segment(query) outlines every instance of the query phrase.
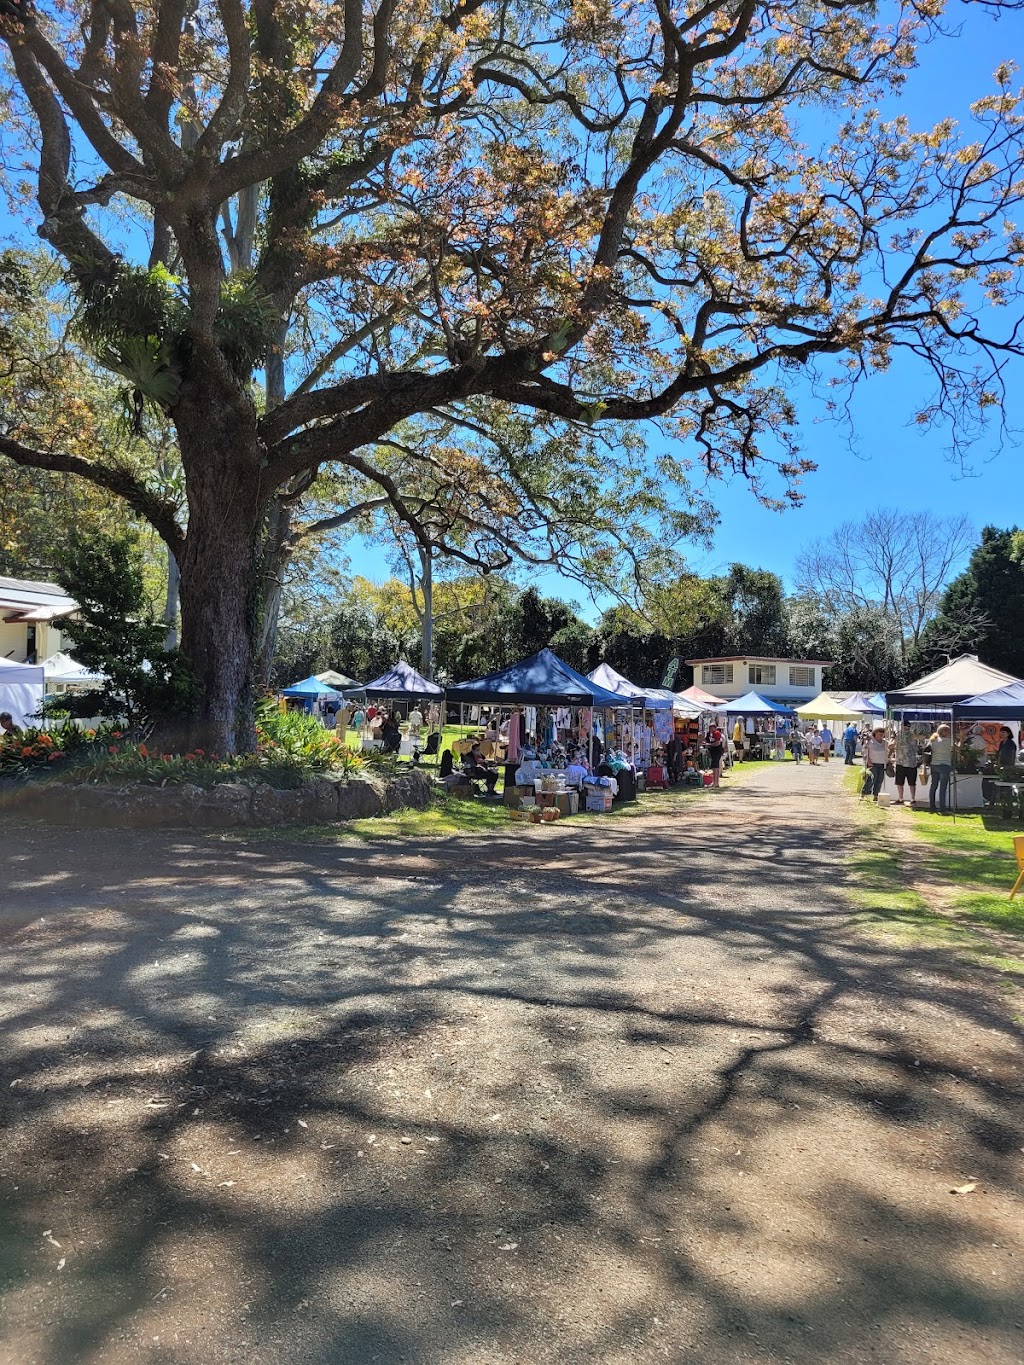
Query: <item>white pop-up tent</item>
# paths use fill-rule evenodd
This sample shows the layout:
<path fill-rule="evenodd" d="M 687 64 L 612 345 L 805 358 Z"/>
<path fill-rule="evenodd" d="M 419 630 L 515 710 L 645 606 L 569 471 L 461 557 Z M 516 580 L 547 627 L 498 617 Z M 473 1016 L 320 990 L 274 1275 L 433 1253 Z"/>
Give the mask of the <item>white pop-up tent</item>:
<path fill-rule="evenodd" d="M 55 685 L 66 686 L 100 686 L 105 680 L 103 675 L 91 672 L 71 656 L 58 651 L 45 660 L 42 665 L 47 686 Z"/>
<path fill-rule="evenodd" d="M 0 658 L 0 712 L 10 712 L 14 723 L 19 726 L 34 724 L 44 695 L 44 671 L 42 666 L 22 664 L 10 659 Z"/>

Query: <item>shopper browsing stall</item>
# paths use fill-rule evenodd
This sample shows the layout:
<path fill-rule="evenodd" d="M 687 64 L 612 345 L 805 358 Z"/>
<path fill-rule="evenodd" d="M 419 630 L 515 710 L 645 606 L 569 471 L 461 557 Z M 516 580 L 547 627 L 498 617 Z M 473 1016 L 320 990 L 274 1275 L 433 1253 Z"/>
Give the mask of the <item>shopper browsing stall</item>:
<path fill-rule="evenodd" d="M 865 782 L 862 791 L 862 798 L 870 793 L 876 805 L 884 783 L 885 769 L 889 756 L 889 750 L 885 740 L 884 726 L 876 726 L 865 746 L 864 765 L 866 771 Z"/>

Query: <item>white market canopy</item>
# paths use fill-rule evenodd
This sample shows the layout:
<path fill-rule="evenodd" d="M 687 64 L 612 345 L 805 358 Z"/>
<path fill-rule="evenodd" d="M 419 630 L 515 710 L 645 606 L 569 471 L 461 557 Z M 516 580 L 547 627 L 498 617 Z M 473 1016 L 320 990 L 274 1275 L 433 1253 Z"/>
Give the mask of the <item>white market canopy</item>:
<path fill-rule="evenodd" d="M 608 664 L 603 662 L 586 676 L 600 687 L 621 697 L 623 705 L 653 710 L 668 709 L 674 705 L 674 696 L 665 690 L 642 688 L 632 683 Z"/>
<path fill-rule="evenodd" d="M 828 693 L 822 692 L 814 699 L 797 707 L 797 714 L 804 719 L 815 720 L 861 720 L 864 713 L 848 706 L 837 700 Z"/>
<path fill-rule="evenodd" d="M 42 662 L 46 682 L 67 685 L 89 685 L 98 686 L 105 681 L 103 675 L 91 672 L 67 653 L 57 652 Z"/>
<path fill-rule="evenodd" d="M 333 670 L 327 670 L 313 676 L 316 680 L 333 688 L 341 690 L 348 689 L 356 689 L 360 686 L 357 680 Z"/>
<path fill-rule="evenodd" d="M 42 703 L 44 692 L 44 671 L 41 666 L 22 664 L 3 657 L 0 661 L 0 712 L 10 712 L 16 726 L 32 725 Z"/>
<path fill-rule="evenodd" d="M 1020 681 L 1015 677 L 982 662 L 974 654 L 964 654 L 945 665 L 904 688 L 886 693 L 887 709 L 899 711 L 920 708 L 948 707 L 953 704 Z"/>

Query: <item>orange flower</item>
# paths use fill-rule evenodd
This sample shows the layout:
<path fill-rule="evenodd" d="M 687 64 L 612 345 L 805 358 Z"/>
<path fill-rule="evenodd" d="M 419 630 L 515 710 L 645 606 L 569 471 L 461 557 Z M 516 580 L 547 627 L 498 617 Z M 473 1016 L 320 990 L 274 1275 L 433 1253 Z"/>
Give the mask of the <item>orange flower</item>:
<path fill-rule="evenodd" d="M 112 754 L 117 754 L 118 750 L 116 745 L 108 745 L 108 752 Z"/>
<path fill-rule="evenodd" d="M 141 743 L 138 746 L 138 752 L 143 758 L 148 759 L 149 757 L 149 752 L 145 744 Z"/>

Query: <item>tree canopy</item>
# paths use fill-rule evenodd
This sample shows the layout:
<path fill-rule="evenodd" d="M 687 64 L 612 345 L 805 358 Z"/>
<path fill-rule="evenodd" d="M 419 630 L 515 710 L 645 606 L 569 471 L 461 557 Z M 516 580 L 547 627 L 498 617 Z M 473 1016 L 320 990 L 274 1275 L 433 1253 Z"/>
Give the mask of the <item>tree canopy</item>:
<path fill-rule="evenodd" d="M 146 6 L 82 0 L 46 7 L 10 0 L 0 22 L 11 70 L 12 153 L 36 166 L 35 223 L 74 284 L 76 342 L 124 382 L 134 431 L 152 409 L 171 422 L 181 454 L 187 508 L 103 448 L 82 451 L 10 406 L 3 413 L 0 454 L 22 465 L 81 476 L 123 499 L 162 536 L 181 568 L 182 648 L 196 679 L 207 742 L 224 753 L 251 740 L 251 692 L 270 575 L 292 532 L 290 510 L 328 470 L 336 477 L 334 515 L 356 520 L 386 506 L 420 544 L 493 568 L 515 554 L 577 560 L 606 579 L 656 556 L 707 518 L 693 502 L 689 471 L 743 472 L 763 498 L 784 503 L 809 465 L 797 448 L 790 379 L 809 364 L 836 362 L 827 377 L 848 382 L 885 367 L 897 348 L 917 355 L 934 385 L 918 416 L 951 421 L 958 440 L 1000 402 L 1004 362 L 1020 351 L 1016 315 L 1024 242 L 1019 230 L 1021 118 L 1009 66 L 974 106 L 975 127 L 915 130 L 877 109 L 903 83 L 920 44 L 940 34 L 940 5 L 837 0 L 722 0 L 674 5 L 655 0 L 559 0 L 541 8 L 511 0 L 223 1 L 157 0 Z M 625 435 L 635 423 L 657 423 L 645 445 Z"/>
<path fill-rule="evenodd" d="M 977 653 L 983 661 L 1016 677 L 1024 677 L 1024 565 L 1021 554 L 1021 533 L 1016 527 L 1004 530 L 989 525 L 982 530 L 980 542 L 974 549 L 964 570 L 948 586 L 941 600 L 939 611 L 924 633 L 920 655 L 921 663 L 937 667 L 952 655 L 968 651 Z"/>

